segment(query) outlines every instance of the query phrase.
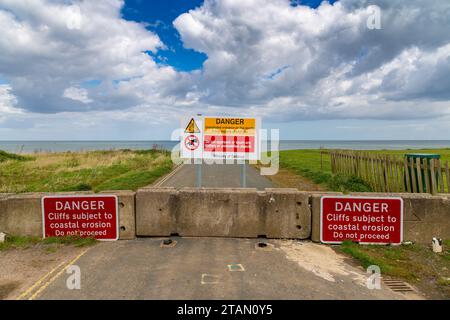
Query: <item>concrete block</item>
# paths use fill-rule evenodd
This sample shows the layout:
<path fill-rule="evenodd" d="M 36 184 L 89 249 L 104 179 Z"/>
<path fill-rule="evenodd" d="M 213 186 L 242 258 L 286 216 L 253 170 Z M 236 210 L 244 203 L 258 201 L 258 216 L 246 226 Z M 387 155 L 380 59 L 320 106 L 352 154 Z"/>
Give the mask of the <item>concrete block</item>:
<path fill-rule="evenodd" d="M 260 216 L 260 222 L 264 224 L 265 233 L 268 238 L 281 238 L 306 239 L 311 236 L 311 211 L 309 205 L 309 196 L 294 189 L 265 189 L 266 195 L 264 208 Z"/>
<path fill-rule="evenodd" d="M 177 210 L 178 202 L 178 191 L 174 188 L 146 188 L 142 189 L 139 189 L 136 194 L 136 236 L 169 236 L 173 233 L 176 233 L 176 228 L 174 216 Z"/>
<path fill-rule="evenodd" d="M 8 234 L 13 235 L 41 237 L 42 235 L 42 219 L 41 200 L 42 194 L 33 193 L 35 194 L 23 194 L 10 196 L 0 199 L 0 230 Z"/>
<path fill-rule="evenodd" d="M 136 223 L 138 236 L 169 236 L 174 233 L 183 236 L 216 237 L 247 237 L 254 238 L 264 235 L 270 238 L 289 238 L 302 239 L 309 238 L 311 231 L 311 212 L 309 206 L 309 196 L 294 189 L 268 189 L 264 191 L 258 191 L 254 189 L 206 189 L 184 188 L 177 191 L 173 188 L 147 188 L 138 190 L 136 197 Z"/>
<path fill-rule="evenodd" d="M 136 228 L 135 205 L 135 197 L 136 193 L 132 191 L 123 190 L 121 191 L 107 191 L 101 192 L 101 194 L 114 195 L 118 196 L 119 226 L 119 240 L 130 240 L 135 239 L 136 235 Z"/>
<path fill-rule="evenodd" d="M 256 189 L 203 189 L 199 190 L 192 188 L 182 188 L 179 193 L 177 210 L 174 214 L 176 230 L 176 233 L 183 236 L 226 237 L 257 237 L 262 230 L 260 230 L 260 219 L 258 204 L 258 194 Z"/>

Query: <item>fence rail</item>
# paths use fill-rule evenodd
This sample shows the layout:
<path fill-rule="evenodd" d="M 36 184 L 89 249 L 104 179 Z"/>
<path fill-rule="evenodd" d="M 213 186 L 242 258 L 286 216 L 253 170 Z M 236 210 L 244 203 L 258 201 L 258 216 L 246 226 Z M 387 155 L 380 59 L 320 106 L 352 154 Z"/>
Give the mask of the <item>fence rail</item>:
<path fill-rule="evenodd" d="M 354 175 L 360 178 L 370 185 L 374 192 L 399 192 L 422 193 L 429 193 L 433 194 L 450 192 L 450 166 L 448 160 L 444 163 L 437 159 L 409 159 L 398 156 L 391 155 L 371 154 L 367 152 L 355 151 L 329 151 L 331 162 L 332 172 L 335 174 Z"/>

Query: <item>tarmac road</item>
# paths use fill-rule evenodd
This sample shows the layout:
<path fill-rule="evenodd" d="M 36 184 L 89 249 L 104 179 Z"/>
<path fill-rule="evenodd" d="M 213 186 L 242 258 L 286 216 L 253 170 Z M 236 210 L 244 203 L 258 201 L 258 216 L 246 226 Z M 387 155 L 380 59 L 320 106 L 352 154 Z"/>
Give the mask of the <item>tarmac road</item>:
<path fill-rule="evenodd" d="M 180 238 L 174 238 L 177 242 L 176 247 L 164 248 L 160 247 L 161 239 L 143 239 L 105 243 L 101 243 L 90 249 L 73 264 L 80 267 L 81 275 L 81 290 L 69 290 L 65 284 L 69 276 L 65 271 L 53 281 L 46 284 L 46 288 L 35 299 L 232 299 L 367 299 L 404 299 L 408 297 L 385 288 L 378 290 L 370 290 L 364 285 L 368 275 L 363 270 L 349 265 L 329 247 L 323 246 L 323 267 L 313 265 L 319 262 L 303 254 L 311 250 L 317 251 L 319 246 L 309 242 L 283 241 L 268 241 L 275 245 L 267 251 L 255 248 L 256 239 Z M 243 271 L 229 271 L 230 264 L 241 264 Z"/>
<path fill-rule="evenodd" d="M 201 166 L 202 178 L 202 187 L 209 188 L 237 188 L 241 187 L 241 165 L 237 164 L 217 164 L 209 165 L 203 164 Z M 183 165 L 177 168 L 175 173 L 170 174 L 164 179 L 156 183 L 157 186 L 164 187 L 174 187 L 178 188 L 187 187 L 196 187 L 196 170 L 195 165 Z M 246 164 L 246 187 L 251 188 L 255 188 L 262 190 L 265 188 L 273 188 L 274 186 L 270 180 L 264 176 L 260 175 L 259 170 Z"/>

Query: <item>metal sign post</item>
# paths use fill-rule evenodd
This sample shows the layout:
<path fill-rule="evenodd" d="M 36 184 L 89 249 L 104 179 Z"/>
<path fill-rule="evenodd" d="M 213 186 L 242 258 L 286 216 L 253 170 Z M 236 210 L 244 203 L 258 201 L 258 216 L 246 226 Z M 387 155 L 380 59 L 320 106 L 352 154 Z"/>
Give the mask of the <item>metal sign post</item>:
<path fill-rule="evenodd" d="M 196 178 L 196 188 L 201 188 L 202 186 L 202 163 L 197 163 L 195 164 Z"/>
<path fill-rule="evenodd" d="M 244 161 L 241 165 L 240 177 L 241 185 L 242 188 L 246 188 L 246 162 L 244 159 Z"/>

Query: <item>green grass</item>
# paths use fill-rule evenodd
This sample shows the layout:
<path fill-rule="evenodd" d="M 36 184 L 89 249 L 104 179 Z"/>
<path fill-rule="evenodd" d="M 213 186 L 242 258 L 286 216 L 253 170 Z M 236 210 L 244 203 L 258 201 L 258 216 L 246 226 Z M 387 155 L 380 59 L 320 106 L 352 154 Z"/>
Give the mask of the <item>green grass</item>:
<path fill-rule="evenodd" d="M 315 183 L 321 185 L 330 191 L 351 192 L 368 192 L 372 191 L 370 186 L 360 178 L 352 176 L 337 175 L 333 175 L 331 171 L 331 165 L 330 156 L 326 154 L 321 155 L 320 150 L 317 149 L 313 150 L 289 150 L 280 152 L 280 166 L 291 170 L 295 173 L 309 179 Z M 440 154 L 443 161 L 450 160 L 450 147 L 443 149 L 429 149 L 407 150 L 381 150 L 367 151 L 374 154 L 385 154 L 402 156 L 406 153 L 435 153 Z"/>
<path fill-rule="evenodd" d="M 365 269 L 372 265 L 376 265 L 380 267 L 382 274 L 405 278 L 409 280 L 415 280 L 419 277 L 412 270 L 401 265 L 399 261 L 405 261 L 405 254 L 404 250 L 410 250 L 406 247 L 387 247 L 363 246 L 350 242 L 345 242 L 337 249 L 342 252 L 356 259 Z"/>
<path fill-rule="evenodd" d="M 8 154 L 8 158 L 0 163 L 0 192 L 8 193 L 39 192 L 87 191 L 92 190 L 96 192 L 107 190 L 134 190 L 152 183 L 157 179 L 172 170 L 172 164 L 169 152 L 152 150 L 137 151 L 127 150 L 119 150 L 117 151 L 106 151 L 50 153 L 36 154 L 31 157 L 25 157 Z"/>
<path fill-rule="evenodd" d="M 9 161 L 7 160 L 25 161 L 30 160 L 33 158 L 24 156 L 8 153 L 2 150 L 0 150 L 0 162 Z"/>
<path fill-rule="evenodd" d="M 281 167 L 289 169 L 295 173 L 309 179 L 315 183 L 323 186 L 328 190 L 344 192 L 352 191 L 359 192 L 368 192 L 372 191 L 369 185 L 357 177 L 351 176 L 333 175 L 331 171 L 331 166 L 330 157 L 324 154 L 321 158 L 320 150 L 292 150 L 288 151 L 280 151 L 280 163 Z"/>
<path fill-rule="evenodd" d="M 440 254 L 433 253 L 429 246 L 417 244 L 396 246 L 381 246 L 361 245 L 348 241 L 343 243 L 339 246 L 335 246 L 336 250 L 345 254 L 356 260 L 362 267 L 366 268 L 372 265 L 376 265 L 380 267 L 382 275 L 391 277 L 404 279 L 418 285 L 435 286 L 435 289 L 441 291 L 445 295 L 449 293 L 449 285 L 450 265 L 449 261 L 450 251 L 447 249 L 444 253 Z M 444 246 L 450 245 L 450 240 L 445 240 Z"/>
<path fill-rule="evenodd" d="M 49 252 L 53 252 L 57 248 L 54 246 L 65 245 L 72 245 L 78 247 L 82 247 L 94 245 L 97 241 L 92 238 L 70 237 L 51 237 L 43 239 L 37 237 L 15 236 L 8 236 L 5 242 L 0 243 L 0 251 L 12 249 L 26 249 L 34 246 L 39 244 L 44 246 Z"/>

